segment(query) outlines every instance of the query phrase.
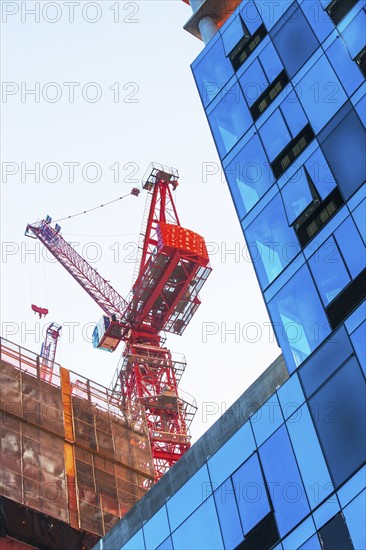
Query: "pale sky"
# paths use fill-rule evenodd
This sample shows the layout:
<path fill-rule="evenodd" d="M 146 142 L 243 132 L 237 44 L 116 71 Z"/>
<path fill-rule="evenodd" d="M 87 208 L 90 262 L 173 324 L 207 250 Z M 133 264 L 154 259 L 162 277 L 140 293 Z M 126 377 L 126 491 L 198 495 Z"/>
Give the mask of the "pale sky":
<path fill-rule="evenodd" d="M 260 291 L 229 193 L 218 166 L 218 158 L 189 65 L 202 50 L 203 44 L 182 29 L 192 12 L 181 0 L 148 0 L 132 2 L 2 2 L 2 193 L 1 323 L 3 336 L 38 353 L 43 339 L 42 331 L 52 320 L 64 326 L 55 359 L 64 366 L 108 387 L 123 349 L 122 345 L 112 354 L 94 349 L 89 341 L 93 327 L 103 312 L 62 267 L 49 257 L 38 242 L 24 237 L 25 225 L 49 214 L 55 219 L 88 209 L 128 193 L 133 186 L 137 186 L 150 162 L 154 161 L 178 168 L 181 183 L 175 195 L 181 224 L 203 235 L 209 248 L 213 271 L 201 293 L 202 304 L 182 337 L 168 335 L 166 346 L 173 352 L 183 353 L 187 359 L 187 368 L 180 385 L 183 390 L 195 396 L 199 408 L 191 429 L 193 442 L 230 406 L 279 354 Z M 126 298 L 130 290 L 134 266 L 133 262 L 146 196 L 143 191 L 139 198 L 131 197 L 91 213 L 61 223 L 64 239 L 78 244 L 77 249 Z M 49 315 L 40 321 L 31 310 L 31 303 L 50 309 Z M 206 167 L 217 174 L 205 176 Z"/>

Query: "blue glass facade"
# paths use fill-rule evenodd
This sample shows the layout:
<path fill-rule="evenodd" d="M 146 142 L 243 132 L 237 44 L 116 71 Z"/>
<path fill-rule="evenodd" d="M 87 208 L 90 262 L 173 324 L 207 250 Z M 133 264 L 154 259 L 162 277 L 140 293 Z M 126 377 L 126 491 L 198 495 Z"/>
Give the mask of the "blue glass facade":
<path fill-rule="evenodd" d="M 363 1 L 345 0 L 244 0 L 212 39 L 191 66 L 268 311 L 291 377 L 222 445 L 174 495 L 167 494 L 167 501 L 120 549 L 167 548 L 284 549 L 365 549 L 366 413 L 365 370 L 366 317 L 365 286 L 366 137 L 365 62 L 366 9 Z"/>

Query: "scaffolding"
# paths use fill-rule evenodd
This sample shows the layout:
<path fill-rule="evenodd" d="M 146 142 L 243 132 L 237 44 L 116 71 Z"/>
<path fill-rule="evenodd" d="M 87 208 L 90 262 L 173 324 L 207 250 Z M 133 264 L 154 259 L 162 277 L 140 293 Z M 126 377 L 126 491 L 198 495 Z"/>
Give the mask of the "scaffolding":
<path fill-rule="evenodd" d="M 103 537 L 131 507 L 146 493 L 153 481 L 153 463 L 147 430 L 144 409 L 137 403 L 127 409 L 122 406 L 121 395 L 56 364 L 49 380 L 42 379 L 42 357 L 6 340 L 0 339 L 1 364 L 0 371 L 0 435 L 1 449 L 0 472 L 0 495 L 66 523 L 72 527 Z"/>

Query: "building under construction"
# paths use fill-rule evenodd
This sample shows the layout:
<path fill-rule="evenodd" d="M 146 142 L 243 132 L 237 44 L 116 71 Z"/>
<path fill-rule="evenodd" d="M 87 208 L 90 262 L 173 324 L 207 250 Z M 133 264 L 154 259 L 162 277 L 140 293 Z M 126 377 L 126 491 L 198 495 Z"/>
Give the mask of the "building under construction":
<path fill-rule="evenodd" d="M 8 542 L 11 538 L 45 549 L 64 550 L 67 539 L 67 550 L 80 550 L 93 546 L 191 447 L 189 427 L 197 408 L 193 396 L 183 396 L 177 388 L 186 365 L 184 356 L 173 354 L 165 346 L 165 333 L 182 334 L 200 304 L 199 293 L 211 270 L 204 238 L 180 225 L 172 193 L 178 185 L 178 170 L 153 163 L 149 168 L 142 184 L 148 195 L 140 237 L 136 278 L 127 301 L 61 237 L 61 227 L 48 216 L 26 227 L 26 235 L 39 240 L 101 308 L 104 314 L 93 333 L 93 347 L 113 352 L 122 341 L 125 345 L 110 390 L 56 365 L 54 361 L 61 326 L 51 322 L 39 356 L 5 340 L 1 343 L 1 464 L 0 493 L 2 501 L 1 534 L 8 545 L 21 550 L 21 545 Z M 32 305 L 32 310 L 40 316 L 48 315 L 48 309 Z M 138 195 L 140 191 L 134 187 L 130 195 Z"/>
<path fill-rule="evenodd" d="M 0 397 L 1 420 L 0 425 L 1 452 L 0 469 L 0 548 L 19 550 L 34 547 L 44 549 L 63 549 L 76 550 L 91 548 L 142 496 L 153 483 L 153 462 L 143 409 L 136 404 L 134 410 L 121 404 L 121 395 L 55 364 L 49 381 L 44 380 L 44 363 L 42 357 L 6 340 L 1 339 Z"/>

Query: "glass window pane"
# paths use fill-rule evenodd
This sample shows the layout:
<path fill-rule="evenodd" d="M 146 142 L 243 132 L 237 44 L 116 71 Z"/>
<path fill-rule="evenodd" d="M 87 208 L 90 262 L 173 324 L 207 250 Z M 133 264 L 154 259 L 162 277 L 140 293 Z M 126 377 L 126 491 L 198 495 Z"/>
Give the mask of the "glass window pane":
<path fill-rule="evenodd" d="M 277 193 L 273 200 L 269 203 L 249 226 L 245 232 L 246 240 L 254 261 L 258 277 L 263 290 L 273 281 L 297 254 L 300 250 L 293 228 L 289 226 L 281 198 L 280 193 Z"/>
<path fill-rule="evenodd" d="M 248 420 L 209 460 L 208 461 L 208 466 L 212 483 L 214 488 L 218 487 L 230 475 L 255 451 L 256 447 L 251 427 Z"/>
<path fill-rule="evenodd" d="M 270 507 L 261 469 L 260 467 L 257 452 L 244 463 L 236 473 L 232 477 L 236 495 L 239 511 L 245 534 L 252 530 L 270 511 Z"/>
<path fill-rule="evenodd" d="M 309 517 L 301 523 L 299 527 L 298 527 L 288 536 L 283 540 L 283 546 L 284 550 L 292 550 L 296 549 L 310 537 L 315 531 L 315 526 L 312 517 Z"/>
<path fill-rule="evenodd" d="M 326 54 L 337 74 L 340 78 L 342 84 L 349 96 L 351 96 L 354 92 L 363 82 L 363 76 L 356 64 L 351 58 L 347 49 L 346 45 L 343 40 L 336 39 L 326 51 Z"/>
<path fill-rule="evenodd" d="M 305 487 L 306 493 L 312 509 L 316 507 L 321 502 L 333 491 L 333 485 L 320 446 L 307 405 L 305 403 L 286 424 L 289 432 L 295 454 Z"/>
<path fill-rule="evenodd" d="M 156 549 L 159 550 L 174 550 L 173 547 L 172 540 L 170 536 Z"/>
<path fill-rule="evenodd" d="M 276 48 L 285 67 L 290 78 L 292 78 L 318 47 L 319 43 L 308 22 L 297 3 L 294 3 L 277 24 L 271 33 Z"/>
<path fill-rule="evenodd" d="M 143 550 L 145 549 L 145 545 L 143 537 L 142 529 L 140 529 L 126 544 L 122 546 L 120 550 Z"/>
<path fill-rule="evenodd" d="M 220 102 L 208 116 L 211 127 L 221 159 L 228 153 L 250 127 L 253 121 L 242 92 L 237 82 L 224 96 Z"/>
<path fill-rule="evenodd" d="M 363 489 L 366 485 L 366 466 L 363 466 L 355 475 L 340 488 L 337 494 L 341 505 L 343 508 L 357 496 Z"/>
<path fill-rule="evenodd" d="M 325 306 L 326 306 L 336 297 L 351 280 L 333 237 L 332 237 L 322 244 L 313 256 L 309 260 L 309 265 L 313 275 L 322 300 Z"/>
<path fill-rule="evenodd" d="M 348 334 L 349 334 L 353 333 L 356 328 L 365 320 L 366 320 L 366 301 L 363 301 L 347 318 L 345 321 L 345 326 L 347 330 Z"/>
<path fill-rule="evenodd" d="M 353 108 L 343 119 L 329 135 L 323 140 L 323 136 L 319 134 L 319 141 L 328 163 L 331 167 L 343 196 L 347 200 L 363 183 L 365 178 L 366 168 L 366 156 L 364 152 L 366 149 L 366 138 L 365 129 Z M 340 113 L 340 117 L 347 111 L 349 106 L 347 105 L 345 109 Z M 327 134 L 327 128 L 325 128 L 325 134 Z"/>
<path fill-rule="evenodd" d="M 356 352 L 358 358 L 364 372 L 366 375 L 366 322 L 362 322 L 364 323 L 356 329 L 351 336 L 351 340 L 354 348 Z"/>
<path fill-rule="evenodd" d="M 364 126 L 366 127 L 366 115 L 365 117 L 366 111 L 366 96 L 365 94 L 355 106 L 355 108 Z"/>
<path fill-rule="evenodd" d="M 327 13 L 323 9 L 320 2 L 315 2 L 303 1 L 301 4 L 301 8 L 310 24 L 318 39 L 321 43 L 334 29 L 334 25 L 332 21 L 329 17 Z"/>
<path fill-rule="evenodd" d="M 268 0 L 255 0 L 255 4 L 257 5 L 259 12 L 267 29 L 270 30 L 277 21 L 283 16 L 286 6 L 290 4 L 290 1 L 286 2 L 280 3 L 276 1 L 272 2 Z"/>
<path fill-rule="evenodd" d="M 322 550 L 321 546 L 320 545 L 319 539 L 317 534 L 315 534 L 298 549 L 300 550 Z"/>
<path fill-rule="evenodd" d="M 278 389 L 277 393 L 279 400 L 283 413 L 285 419 L 289 418 L 302 404 L 305 400 L 305 397 L 299 381 L 298 375 L 295 373 Z"/>
<path fill-rule="evenodd" d="M 166 508 L 164 505 L 158 512 L 156 512 L 152 518 L 144 524 L 143 530 L 145 539 L 146 547 L 149 548 L 156 548 L 170 533 Z"/>
<path fill-rule="evenodd" d="M 365 408 L 366 404 L 365 397 L 365 380 L 355 358 L 351 358 L 313 397 L 310 401 L 310 410 L 324 451 L 334 484 L 338 487 L 360 467 L 364 460 L 366 451 L 365 444 Z"/>
<path fill-rule="evenodd" d="M 320 146 L 309 159 L 305 163 L 305 165 L 312 182 L 313 182 L 321 198 L 325 199 L 336 186 L 336 182 L 327 162 L 320 148 Z"/>
<path fill-rule="evenodd" d="M 349 338 L 343 325 L 316 353 L 312 355 L 306 363 L 300 370 L 300 378 L 304 388 L 304 391 L 307 397 L 311 395 L 328 379 L 330 375 L 350 357 L 353 352 Z"/>
<path fill-rule="evenodd" d="M 365 246 L 357 229 L 351 217 L 348 217 L 339 227 L 334 234 L 338 245 L 348 268 L 351 274 L 352 278 L 356 277 L 366 266 L 366 251 Z"/>
<path fill-rule="evenodd" d="M 281 110 L 292 135 L 292 137 L 296 137 L 299 132 L 305 127 L 308 122 L 303 109 L 296 95 L 295 91 L 292 91 L 281 104 Z"/>
<path fill-rule="evenodd" d="M 219 38 L 213 45 L 202 60 L 193 70 L 197 85 L 202 101 L 205 106 L 209 104 L 212 99 L 217 95 L 222 88 L 228 81 L 234 73 L 232 66 L 229 60 L 226 58 L 222 42 Z"/>
<path fill-rule="evenodd" d="M 317 529 L 319 529 L 340 511 L 340 506 L 337 497 L 334 495 L 318 508 L 318 509 L 313 512 L 314 519 Z"/>
<path fill-rule="evenodd" d="M 253 1 L 254 0 L 249 0 L 240 11 L 240 14 L 248 29 L 251 34 L 254 34 L 259 27 L 262 23 L 261 17 Z"/>
<path fill-rule="evenodd" d="M 313 196 L 309 186 L 309 183 L 304 169 L 302 166 L 284 186 L 281 191 L 289 223 L 292 224 L 300 215 L 313 201 Z"/>
<path fill-rule="evenodd" d="M 361 494 L 350 503 L 343 511 L 351 538 L 355 549 L 359 549 L 366 548 L 366 523 L 364 520 L 366 516 L 366 489 Z"/>
<path fill-rule="evenodd" d="M 335 73 L 325 55 L 323 55 L 312 67 L 305 75 L 296 88 L 298 95 L 315 133 L 319 132 L 324 126 L 339 109 L 347 99 L 346 95 Z"/>
<path fill-rule="evenodd" d="M 266 480 L 272 501 L 280 534 L 284 536 L 304 518 L 310 512 L 301 478 L 297 466 L 285 425 L 283 425 L 263 444 L 259 450 L 261 460 Z"/>
<path fill-rule="evenodd" d="M 190 513 L 202 503 L 203 495 L 207 496 L 210 486 L 210 482 L 207 468 L 205 464 L 167 501 L 167 507 L 171 530 L 174 530 L 179 524 L 183 522 Z"/>
<path fill-rule="evenodd" d="M 364 200 L 352 213 L 352 215 L 354 219 L 362 237 L 366 245 L 366 201 Z"/>
<path fill-rule="evenodd" d="M 239 80 L 245 97 L 250 107 L 261 95 L 266 89 L 268 85 L 268 80 L 258 59 L 256 59 L 248 68 L 243 75 Z"/>
<path fill-rule="evenodd" d="M 364 48 L 365 44 L 366 15 L 365 10 L 360 10 L 356 17 L 355 17 L 342 33 L 342 37 L 346 44 L 349 52 L 353 59 L 357 56 L 360 51 Z"/>
<path fill-rule="evenodd" d="M 278 55 L 276 50 L 271 42 L 270 42 L 259 55 L 259 58 L 263 67 L 269 82 L 273 82 L 278 75 L 282 72 L 284 68 L 282 63 Z"/>
<path fill-rule="evenodd" d="M 336 548 L 339 550 L 354 550 L 353 545 L 352 545 L 349 532 L 343 517 L 341 513 L 336 516 L 321 529 L 320 528 L 319 534 L 323 544 L 324 550 L 332 550 Z"/>
<path fill-rule="evenodd" d="M 291 136 L 285 122 L 280 110 L 276 110 L 268 120 L 263 125 L 260 129 L 259 132 L 270 160 L 272 162 L 291 140 Z"/>
<path fill-rule="evenodd" d="M 243 540 L 244 536 L 242 528 L 231 478 L 229 478 L 215 491 L 214 496 L 221 528 L 224 544 L 226 549 L 234 548 Z"/>
<path fill-rule="evenodd" d="M 222 38 L 226 55 L 228 56 L 230 53 L 239 42 L 243 38 L 245 34 L 244 29 L 241 18 L 238 14 L 232 22 L 222 33 Z"/>
<path fill-rule="evenodd" d="M 175 550 L 198 550 L 196 549 L 209 550 L 224 549 L 214 502 L 212 495 L 208 500 L 197 509 L 172 535 L 173 545 Z"/>
<path fill-rule="evenodd" d="M 228 183 L 231 190 L 240 220 L 254 206 L 270 187 L 274 181 L 274 177 L 262 145 L 256 134 L 241 150 L 231 163 L 226 167 L 225 172 Z"/>
<path fill-rule="evenodd" d="M 287 366 L 291 371 L 291 365 L 300 365 L 310 354 L 330 333 L 330 328 L 322 306 L 307 266 L 303 266 L 275 296 L 268 305 L 271 316 L 272 323 L 279 323 L 274 325 L 279 342 L 285 356 Z"/>
<path fill-rule="evenodd" d="M 275 393 L 261 408 L 252 415 L 250 419 L 257 445 L 258 447 L 284 422 L 278 399 Z"/>

